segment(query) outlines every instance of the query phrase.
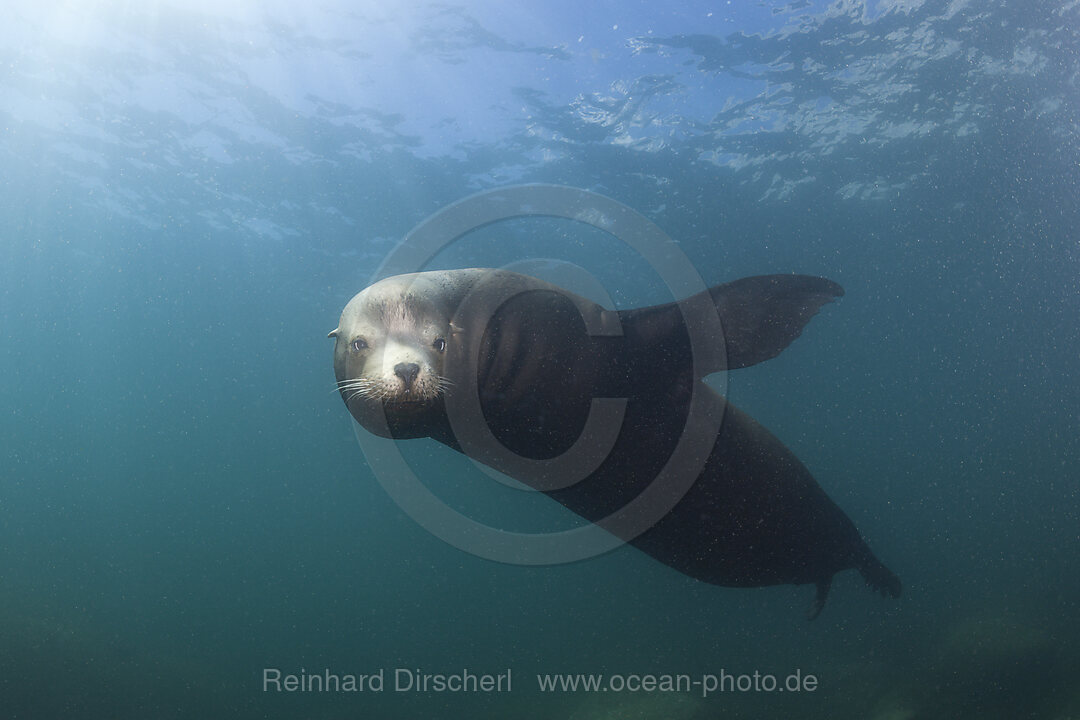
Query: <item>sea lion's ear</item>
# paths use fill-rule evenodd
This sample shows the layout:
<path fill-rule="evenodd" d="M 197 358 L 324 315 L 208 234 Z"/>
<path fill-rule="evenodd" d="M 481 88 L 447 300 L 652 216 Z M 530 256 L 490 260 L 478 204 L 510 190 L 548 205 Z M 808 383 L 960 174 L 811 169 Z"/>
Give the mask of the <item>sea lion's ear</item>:
<path fill-rule="evenodd" d="M 327 336 L 329 338 L 336 338 L 339 332 L 340 328 L 336 328 L 330 332 Z"/>

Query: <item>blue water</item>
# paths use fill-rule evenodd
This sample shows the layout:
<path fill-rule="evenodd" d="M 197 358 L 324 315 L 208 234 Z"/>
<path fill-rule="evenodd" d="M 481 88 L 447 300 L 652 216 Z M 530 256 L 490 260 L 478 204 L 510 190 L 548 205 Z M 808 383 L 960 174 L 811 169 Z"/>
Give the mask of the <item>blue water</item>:
<path fill-rule="evenodd" d="M 8 3 L 0 36 L 0 718 L 169 718 L 1054 718 L 1080 717 L 1080 380 L 1080 9 L 1075 2 L 926 2 L 592 2 L 101 2 Z M 854 572 L 838 576 L 823 616 L 806 623 L 812 588 L 728 589 L 697 583 L 628 547 L 575 564 L 528 567 L 487 562 L 434 538 L 396 505 L 374 477 L 334 387 L 327 331 L 403 235 L 434 212 L 474 193 L 520 183 L 555 183 L 594 191 L 632 207 L 666 231 L 709 284 L 765 272 L 819 273 L 846 289 L 778 359 L 728 375 L 728 394 L 794 449 L 906 586 L 898 602 L 871 595 Z M 470 234 L 436 258 L 431 267 L 499 266 L 532 257 L 573 262 L 592 274 L 622 307 L 667 301 L 663 286 L 640 257 L 604 233 L 570 221 L 520 219 Z M 409 441 L 400 449 L 436 493 L 476 519 L 537 533 L 568 526 L 574 517 L 542 496 L 519 497 L 434 442 Z M 817 690 L 798 693 L 540 693 L 536 673 L 791 673 L 816 675 Z M 263 669 L 362 674 L 411 667 L 434 673 L 513 671 L 511 693 L 265 692 Z"/>

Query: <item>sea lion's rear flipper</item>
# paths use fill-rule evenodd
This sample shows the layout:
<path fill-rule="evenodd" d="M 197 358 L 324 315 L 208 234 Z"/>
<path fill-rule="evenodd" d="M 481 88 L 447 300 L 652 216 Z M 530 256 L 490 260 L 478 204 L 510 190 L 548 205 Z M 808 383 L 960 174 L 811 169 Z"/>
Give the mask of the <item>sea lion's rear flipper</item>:
<path fill-rule="evenodd" d="M 696 374 L 700 376 L 750 366 L 776 356 L 800 335 L 803 328 L 823 305 L 843 295 L 843 289 L 836 283 L 824 278 L 801 275 L 768 275 L 743 278 L 708 290 L 709 299 L 704 298 L 704 292 L 684 301 L 619 312 L 624 327 L 635 339 L 671 357 L 673 351 L 686 351 L 688 340 L 684 311 L 693 313 L 713 305 L 723 327 L 723 339 L 717 337 L 710 348 L 695 348 Z M 721 347 L 727 352 L 715 352 Z"/>
<path fill-rule="evenodd" d="M 895 598 L 901 597 L 902 585 L 899 578 L 875 557 L 871 553 L 867 553 L 857 568 L 867 584 L 873 589 L 883 595 Z"/>
<path fill-rule="evenodd" d="M 812 621 L 818 617 L 823 610 L 832 582 L 832 577 L 831 575 L 826 578 L 817 582 L 815 599 L 807 615 L 807 620 Z"/>

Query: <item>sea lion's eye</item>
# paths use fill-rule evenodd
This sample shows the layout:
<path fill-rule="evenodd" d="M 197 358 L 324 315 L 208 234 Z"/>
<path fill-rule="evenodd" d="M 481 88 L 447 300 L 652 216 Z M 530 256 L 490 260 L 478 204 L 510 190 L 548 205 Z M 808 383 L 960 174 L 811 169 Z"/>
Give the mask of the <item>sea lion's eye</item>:
<path fill-rule="evenodd" d="M 368 344 L 365 340 L 361 338 L 356 338 L 351 344 L 351 350 L 358 352 L 368 348 Z"/>
<path fill-rule="evenodd" d="M 446 343 L 445 339 L 441 338 L 437 338 L 433 344 L 434 349 L 440 353 L 445 351 L 446 347 Z"/>

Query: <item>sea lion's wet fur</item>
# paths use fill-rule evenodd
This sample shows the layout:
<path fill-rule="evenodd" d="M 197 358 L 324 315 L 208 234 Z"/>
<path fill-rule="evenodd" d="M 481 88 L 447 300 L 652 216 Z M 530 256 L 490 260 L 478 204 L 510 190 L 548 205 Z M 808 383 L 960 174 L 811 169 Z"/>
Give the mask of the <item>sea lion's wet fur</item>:
<path fill-rule="evenodd" d="M 579 483 L 546 493 L 583 517 L 596 522 L 625 505 L 650 484 L 671 457 L 687 423 L 692 393 L 700 393 L 707 418 L 720 427 L 704 465 L 689 468 L 698 478 L 674 508 L 643 534 L 625 533 L 631 544 L 692 577 L 727 587 L 814 583 L 818 589 L 811 615 L 821 612 L 834 573 L 855 567 L 875 590 L 898 597 L 901 582 L 876 559 L 848 517 L 833 503 L 798 459 L 770 432 L 700 381 L 705 374 L 754 364 L 782 352 L 819 308 L 844 292 L 838 285 L 822 278 L 788 275 L 746 278 L 708 290 L 707 308 L 715 307 L 723 327 L 723 338 L 711 338 L 708 349 L 692 345 L 681 306 L 675 303 L 626 311 L 610 311 L 541 280 L 498 270 L 471 269 L 398 276 L 373 285 L 349 302 L 336 332 L 335 369 L 339 382 L 354 379 L 356 365 L 350 362 L 351 327 L 376 321 L 388 335 L 443 331 L 451 344 L 443 369 L 450 382 L 444 394 L 452 397 L 459 386 L 479 395 L 482 419 L 503 448 L 526 458 L 544 459 L 560 456 L 579 438 L 594 398 L 626 398 L 625 415 L 613 447 L 596 470 Z M 355 419 L 373 433 L 398 438 L 430 436 L 462 452 L 442 397 L 418 410 L 381 405 L 359 397 L 346 402 Z M 470 446 L 470 456 L 501 470 L 499 455 Z M 525 483 L 544 488 L 539 479 L 521 471 L 509 473 Z M 495 298 L 489 306 L 468 304 L 468 300 Z M 621 528 L 604 526 L 619 536 Z"/>
<path fill-rule="evenodd" d="M 375 306 L 375 313 L 378 318 L 378 322 L 384 326 L 387 333 L 398 334 L 412 330 L 418 325 L 418 319 L 431 311 L 433 305 L 414 293 L 408 293 L 399 298 L 382 298 Z"/>

